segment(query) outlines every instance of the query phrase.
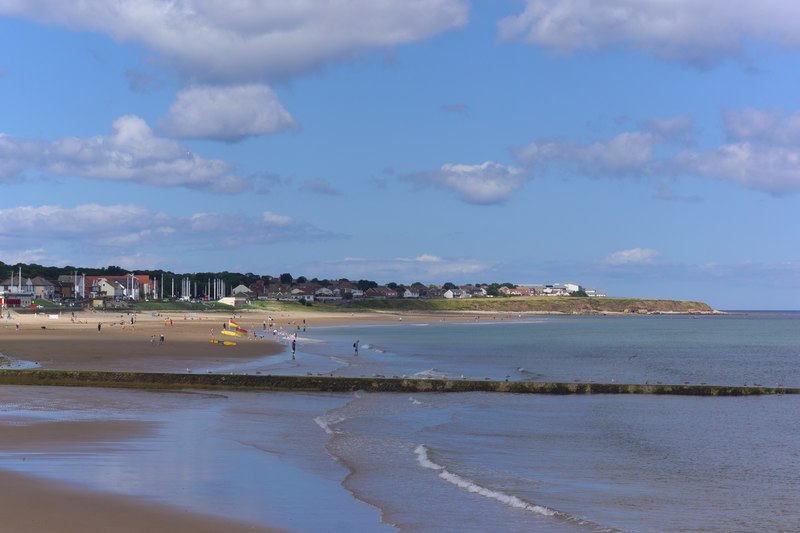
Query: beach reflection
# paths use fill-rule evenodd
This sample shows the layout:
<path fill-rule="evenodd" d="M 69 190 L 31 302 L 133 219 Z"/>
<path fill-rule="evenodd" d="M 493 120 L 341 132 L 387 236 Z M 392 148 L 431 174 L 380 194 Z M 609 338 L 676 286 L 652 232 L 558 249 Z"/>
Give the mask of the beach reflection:
<path fill-rule="evenodd" d="M 1 387 L 0 400 L 0 468 L 81 485 L 92 490 L 122 494 L 164 503 L 186 510 L 301 531 L 330 530 L 380 530 L 379 511 L 354 499 L 340 484 L 348 472 L 325 453 L 327 436 L 314 421 L 315 417 L 349 401 L 350 397 L 318 394 L 157 392 L 59 388 Z"/>

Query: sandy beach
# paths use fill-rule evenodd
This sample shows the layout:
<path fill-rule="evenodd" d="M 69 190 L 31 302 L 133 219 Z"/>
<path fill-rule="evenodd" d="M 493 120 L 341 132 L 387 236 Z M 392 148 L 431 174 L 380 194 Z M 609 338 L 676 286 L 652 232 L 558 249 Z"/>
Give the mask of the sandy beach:
<path fill-rule="evenodd" d="M 233 315 L 190 313 L 139 313 L 134 316 L 123 313 L 85 311 L 61 314 L 57 319 L 45 314 L 17 314 L 12 311 L 12 317 L 0 320 L 0 353 L 12 360 L 35 362 L 38 368 L 149 371 L 183 371 L 228 362 L 239 362 L 280 353 L 285 350 L 285 346 L 272 338 L 236 337 L 237 346 L 222 346 L 211 343 L 212 338 L 228 340 L 220 332 L 223 325 Z M 166 532 L 275 531 L 261 527 L 197 515 L 132 498 L 88 491 L 77 487 L 9 472 L 0 472 L 0 512 L 3 516 L 3 530 L 12 533 L 110 531 L 119 532 L 162 531 Z M 113 438 L 118 440 L 140 436 L 149 430 L 134 422 L 124 421 L 93 423 L 71 421 L 25 425 L 0 423 L 0 450 L 14 453 L 35 451 L 39 445 L 66 446 Z M 249 314 L 236 319 L 240 326 L 246 328 L 262 328 L 268 314 Z M 275 322 L 275 327 L 286 331 L 302 318 L 284 316 Z M 328 318 L 320 318 L 315 323 L 330 322 Z"/>
<path fill-rule="evenodd" d="M 285 339 L 303 328 L 357 322 L 371 323 L 407 320 L 441 321 L 443 317 L 372 313 L 366 314 L 276 313 L 272 325 L 279 335 L 228 337 L 220 333 L 225 323 L 235 315 L 224 313 L 124 313 L 84 311 L 54 315 L 45 313 L 21 314 L 13 312 L 0 320 L 0 352 L 4 357 L 3 364 L 29 362 L 42 369 L 163 372 L 205 371 L 208 367 L 244 362 L 282 353 L 287 349 Z M 129 497 L 89 491 L 83 488 L 12 472 L 0 472 L 0 512 L 4 517 L 3 530 L 11 532 L 133 531 L 275 531 L 261 527 L 197 515 Z M 38 422 L 20 425 L 15 421 L 2 420 L 0 424 L 0 451 L 14 454 L 35 453 L 40 446 L 68 449 L 72 446 L 143 437 L 151 428 L 133 421 L 84 421 Z M 264 323 L 269 323 L 269 313 L 245 312 L 234 317 L 241 328 L 263 330 Z M 212 339 L 236 341 L 237 346 L 223 346 L 212 343 Z"/>

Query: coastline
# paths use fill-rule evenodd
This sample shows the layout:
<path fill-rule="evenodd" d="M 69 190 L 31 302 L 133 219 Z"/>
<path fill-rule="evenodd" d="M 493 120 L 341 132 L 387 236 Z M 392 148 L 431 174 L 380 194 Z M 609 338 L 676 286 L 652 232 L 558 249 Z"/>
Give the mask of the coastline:
<path fill-rule="evenodd" d="M 48 370 L 162 373 L 196 371 L 226 363 L 240 363 L 286 353 L 287 345 L 277 335 L 258 338 L 238 338 L 236 347 L 221 347 L 211 343 L 212 333 L 219 339 L 222 325 L 234 314 L 221 312 L 201 313 L 185 312 L 137 313 L 133 328 L 128 313 L 83 311 L 62 314 L 56 319 L 46 314 L 13 314 L 0 322 L 0 353 L 12 360 L 33 362 L 36 369 Z M 137 531 L 148 529 L 155 531 L 277 531 L 270 528 L 233 522 L 164 506 L 135 497 L 110 494 L 24 474 L 0 470 L 0 508 L 15 519 L 6 523 L 10 531 L 25 532 L 56 530 L 68 532 L 92 530 Z M 304 325 L 308 328 L 360 324 L 467 322 L 515 320 L 520 316 L 540 315 L 534 312 L 429 312 L 387 311 L 346 313 L 313 311 L 273 312 L 274 327 L 288 336 Z M 0 443 L 0 450 L 6 453 L 28 453 L 41 441 L 67 449 L 72 439 L 103 438 L 103 432 L 112 432 L 116 439 L 138 429 L 131 424 L 119 422 L 97 426 L 99 433 L 87 433 L 81 422 L 70 421 L 61 424 L 37 425 L 36 434 L 6 432 Z M 236 312 L 237 322 L 244 328 L 262 330 L 271 313 L 267 311 Z M 159 342 L 160 334 L 166 335 L 164 345 Z"/>

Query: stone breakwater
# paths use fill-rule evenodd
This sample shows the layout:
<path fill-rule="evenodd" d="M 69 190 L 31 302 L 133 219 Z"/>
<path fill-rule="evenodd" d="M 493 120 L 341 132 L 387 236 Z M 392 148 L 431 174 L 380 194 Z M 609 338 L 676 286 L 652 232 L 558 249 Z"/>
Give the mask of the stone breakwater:
<path fill-rule="evenodd" d="M 641 394 L 707 396 L 740 396 L 786 394 L 800 394 L 800 388 L 747 386 L 645 384 L 535 382 L 389 378 L 380 377 L 362 378 L 319 376 L 281 376 L 271 375 L 120 372 L 35 370 L 2 370 L 0 374 L 0 385 L 22 385 L 162 389 L 205 389 L 269 391 L 348 392 L 362 391 L 399 393 L 446 392 L 486 392 L 563 395 L 586 394 Z"/>

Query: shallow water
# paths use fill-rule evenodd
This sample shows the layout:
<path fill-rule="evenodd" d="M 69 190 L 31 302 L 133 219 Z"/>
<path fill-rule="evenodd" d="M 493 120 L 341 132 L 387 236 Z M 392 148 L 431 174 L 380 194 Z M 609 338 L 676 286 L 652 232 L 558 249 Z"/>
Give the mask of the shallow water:
<path fill-rule="evenodd" d="M 750 385 L 800 387 L 800 313 L 751 313 L 716 316 L 556 317 L 504 320 L 485 319 L 472 323 L 399 324 L 329 328 L 310 328 L 300 343 L 296 361 L 288 361 L 288 355 L 280 356 L 261 367 L 262 371 L 277 374 L 319 373 L 349 376 L 403 376 L 474 379 L 643 383 Z M 359 356 L 354 355 L 352 344 L 357 338 L 360 342 Z"/>

